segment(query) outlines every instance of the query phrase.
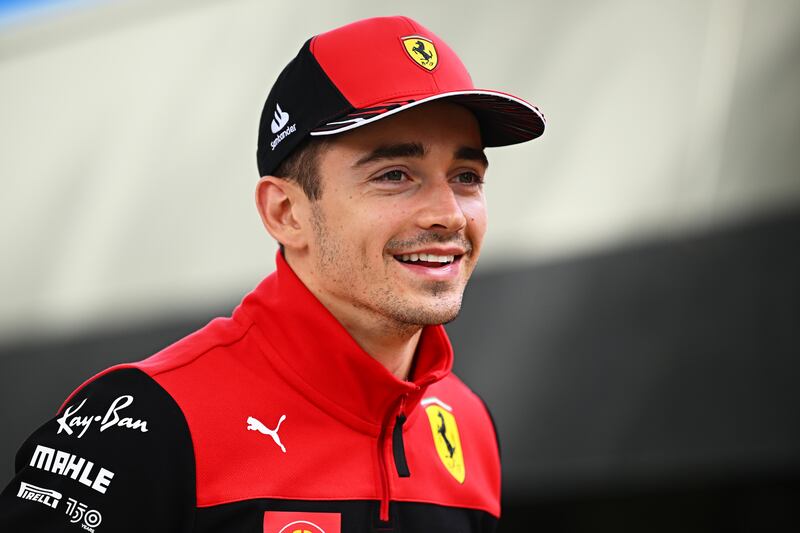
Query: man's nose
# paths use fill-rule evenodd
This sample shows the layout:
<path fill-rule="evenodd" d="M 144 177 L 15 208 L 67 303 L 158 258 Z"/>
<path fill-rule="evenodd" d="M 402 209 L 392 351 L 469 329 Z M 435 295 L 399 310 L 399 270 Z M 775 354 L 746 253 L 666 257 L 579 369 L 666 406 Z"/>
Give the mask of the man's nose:
<path fill-rule="evenodd" d="M 424 200 L 420 208 L 418 216 L 418 224 L 423 229 L 442 229 L 454 232 L 463 229 L 466 225 L 467 221 L 457 196 L 453 189 L 447 181 L 426 184 L 423 190 Z"/>

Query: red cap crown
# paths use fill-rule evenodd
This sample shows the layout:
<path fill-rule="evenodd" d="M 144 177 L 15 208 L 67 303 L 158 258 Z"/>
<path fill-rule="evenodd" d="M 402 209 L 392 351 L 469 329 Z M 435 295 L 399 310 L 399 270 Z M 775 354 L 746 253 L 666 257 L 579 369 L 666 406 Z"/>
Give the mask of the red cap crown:
<path fill-rule="evenodd" d="M 400 100 L 418 99 L 444 92 L 469 90 L 474 88 L 470 75 L 454 51 L 443 41 L 423 26 L 405 17 L 398 16 L 362 20 L 317 36 L 311 41 L 311 52 L 329 77 L 349 102 L 357 109 Z M 426 56 L 435 58 L 435 64 L 430 69 L 419 62 L 426 60 Z M 403 41 L 411 41 L 409 48 Z"/>

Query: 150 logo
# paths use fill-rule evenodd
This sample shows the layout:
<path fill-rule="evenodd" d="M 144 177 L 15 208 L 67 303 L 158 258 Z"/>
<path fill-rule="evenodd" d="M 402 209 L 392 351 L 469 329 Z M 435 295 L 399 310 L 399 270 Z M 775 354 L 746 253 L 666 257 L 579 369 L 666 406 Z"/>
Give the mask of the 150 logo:
<path fill-rule="evenodd" d="M 102 523 L 102 515 L 98 511 L 90 509 L 84 504 L 70 497 L 67 501 L 66 513 L 69 518 L 71 523 L 76 524 L 80 523 L 82 529 L 89 531 L 90 533 L 94 533 L 96 528 Z"/>

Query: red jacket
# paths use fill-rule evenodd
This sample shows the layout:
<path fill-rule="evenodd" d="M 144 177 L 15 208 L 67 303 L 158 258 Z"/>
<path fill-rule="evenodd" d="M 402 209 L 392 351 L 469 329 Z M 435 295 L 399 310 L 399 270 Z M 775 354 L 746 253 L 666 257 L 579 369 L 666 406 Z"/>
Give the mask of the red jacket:
<path fill-rule="evenodd" d="M 303 284 L 278 253 L 278 269 L 245 298 L 230 318 L 220 318 L 144 361 L 112 367 L 83 384 L 63 405 L 57 416 L 32 435 L 17 455 L 17 474 L 0 499 L 0 524 L 3 531 L 76 531 L 76 525 L 98 533 L 123 531 L 248 532 L 311 531 L 493 531 L 500 511 L 500 463 L 494 426 L 484 403 L 451 372 L 453 352 L 443 326 L 427 326 L 421 334 L 410 381 L 400 381 L 364 351 Z"/>

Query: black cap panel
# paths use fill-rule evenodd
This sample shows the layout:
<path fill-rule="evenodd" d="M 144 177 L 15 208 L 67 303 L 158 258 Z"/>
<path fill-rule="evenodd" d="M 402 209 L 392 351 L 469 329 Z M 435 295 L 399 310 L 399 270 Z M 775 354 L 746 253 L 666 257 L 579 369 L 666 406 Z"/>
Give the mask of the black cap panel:
<path fill-rule="evenodd" d="M 315 127 L 336 117 L 349 113 L 353 107 L 330 80 L 310 51 L 311 39 L 304 44 L 298 54 L 281 72 L 268 97 L 262 112 L 259 130 L 257 156 L 258 168 L 261 176 L 269 175 L 308 135 Z"/>

